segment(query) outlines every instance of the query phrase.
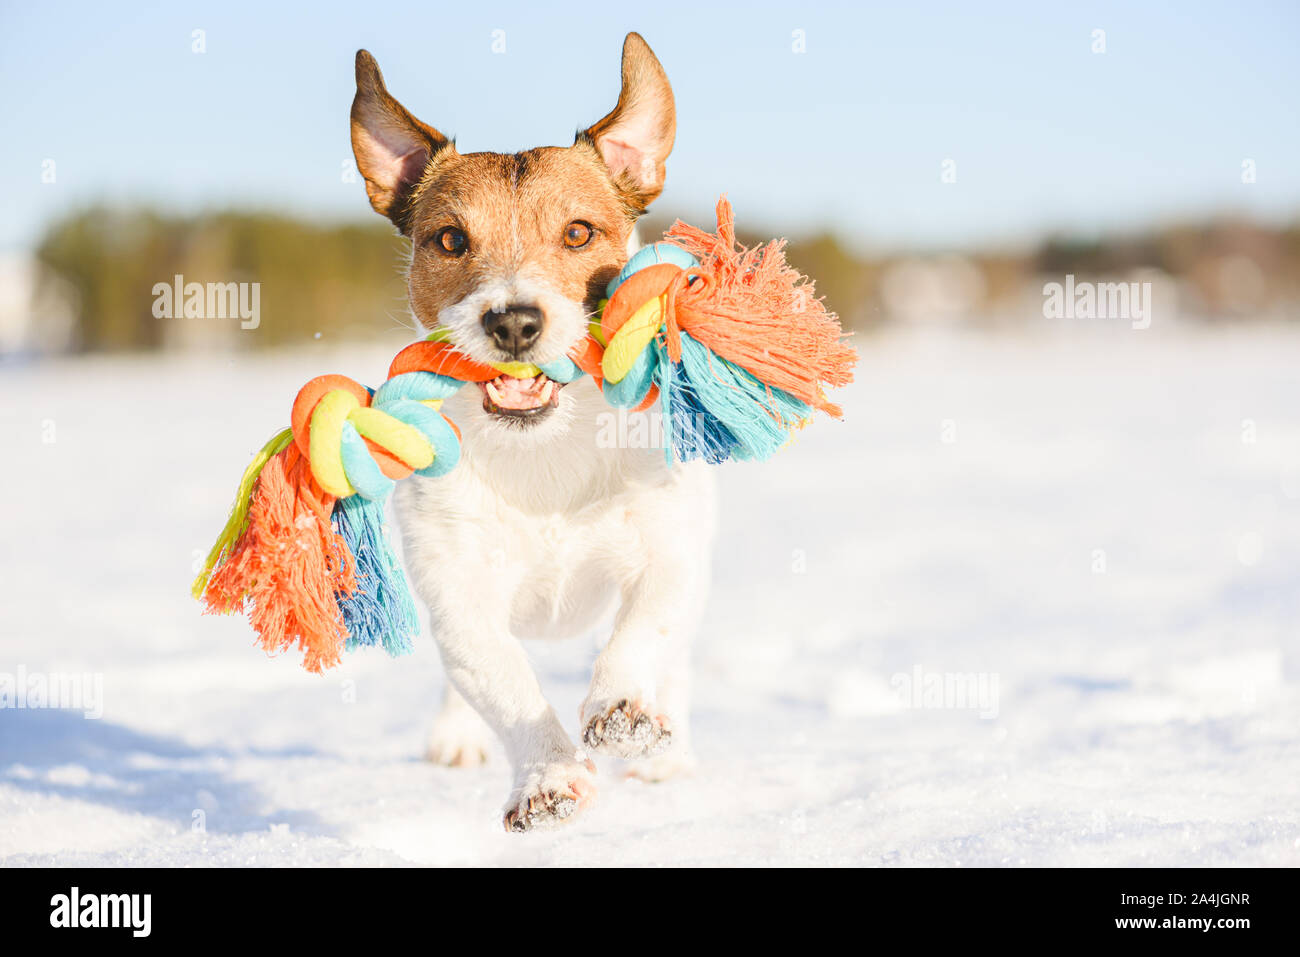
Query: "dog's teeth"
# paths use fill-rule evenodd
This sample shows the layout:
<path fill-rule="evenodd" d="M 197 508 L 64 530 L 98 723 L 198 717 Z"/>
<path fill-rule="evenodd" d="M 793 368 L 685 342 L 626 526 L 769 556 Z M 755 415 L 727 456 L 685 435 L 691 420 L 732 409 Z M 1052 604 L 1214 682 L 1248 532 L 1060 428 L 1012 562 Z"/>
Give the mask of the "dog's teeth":
<path fill-rule="evenodd" d="M 540 404 L 545 404 L 550 401 L 554 386 L 553 382 L 548 380 L 540 392 Z"/>
<path fill-rule="evenodd" d="M 491 381 L 486 384 L 486 390 L 491 400 L 499 406 L 503 403 L 500 394 L 495 386 Z"/>

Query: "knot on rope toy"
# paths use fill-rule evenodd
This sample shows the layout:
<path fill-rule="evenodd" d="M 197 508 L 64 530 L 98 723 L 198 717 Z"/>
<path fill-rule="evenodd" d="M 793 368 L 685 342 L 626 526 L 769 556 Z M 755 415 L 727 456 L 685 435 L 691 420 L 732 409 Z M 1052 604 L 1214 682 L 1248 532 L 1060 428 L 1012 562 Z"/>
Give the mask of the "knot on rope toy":
<path fill-rule="evenodd" d="M 470 382 L 490 382 L 501 375 L 569 382 L 590 374 L 610 405 L 639 411 L 660 402 L 668 460 L 765 460 L 820 410 L 840 417 L 823 388 L 850 383 L 856 354 L 806 278 L 786 264 L 781 239 L 750 249 L 737 248 L 731 207 L 724 196 L 718 204 L 716 234 L 676 222 L 662 241 L 640 250 L 608 285 L 599 316 L 566 356 L 543 364 L 480 362 L 457 350 L 443 329 L 397 354 L 383 384 L 374 391 L 342 375 L 322 375 L 304 385 L 293 402 L 290 425 L 262 447 L 244 473 L 229 518 L 191 589 L 211 613 L 247 612 L 261 646 L 270 654 L 298 646 L 306 668 L 314 673 L 338 663 L 343 648 L 380 644 L 392 655 L 407 653 L 419 625 L 415 608 L 386 531 L 383 507 L 396 482 L 412 474 L 438 478 L 461 460 L 460 432 L 441 411 L 442 402 Z"/>
<path fill-rule="evenodd" d="M 342 500 L 356 494 L 372 502 L 384 502 L 398 480 L 414 473 L 437 478 L 453 469 L 460 459 L 460 437 L 452 422 L 440 413 L 442 401 L 460 389 L 464 382 L 424 370 L 397 374 L 373 392 L 351 379 L 338 375 L 322 375 L 305 384 L 294 401 L 291 417 L 294 440 L 298 450 L 308 458 L 314 478 L 327 493 Z"/>
<path fill-rule="evenodd" d="M 717 207 L 718 231 L 715 235 L 677 222 L 662 241 L 641 249 L 608 285 L 600 322 L 591 324 L 589 345 L 577 362 L 600 382 L 604 396 L 612 405 L 642 410 L 659 398 L 669 442 L 665 454 L 683 461 L 700 458 L 710 461 L 765 459 L 789 441 L 792 433 L 809 421 L 815 408 L 839 418 L 841 410 L 827 400 L 823 387 L 848 384 L 856 357 L 834 317 L 814 295 L 811 282 L 785 263 L 782 240 L 752 249 L 736 249 L 731 205 L 723 197 Z"/>
<path fill-rule="evenodd" d="M 440 412 L 441 401 L 464 385 L 462 381 L 417 367 L 406 349 L 394 362 L 395 373 L 375 392 L 342 375 L 317 376 L 300 390 L 291 409 L 292 426 L 271 439 L 246 470 L 230 517 L 192 588 L 213 612 L 247 611 L 261 645 L 269 654 L 299 646 L 307 669 L 316 672 L 338 663 L 342 648 L 380 644 L 392 655 L 407 653 L 419 619 L 385 528 L 383 505 L 397 480 L 415 473 L 439 477 L 454 468 L 460 457 L 460 436 L 454 425 Z"/>

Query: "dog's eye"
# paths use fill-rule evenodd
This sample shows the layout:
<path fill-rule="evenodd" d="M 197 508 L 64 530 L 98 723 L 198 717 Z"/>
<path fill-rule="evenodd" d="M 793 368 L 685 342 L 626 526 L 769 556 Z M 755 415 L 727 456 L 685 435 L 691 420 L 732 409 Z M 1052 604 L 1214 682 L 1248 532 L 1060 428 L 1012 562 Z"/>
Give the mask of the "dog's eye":
<path fill-rule="evenodd" d="M 581 221 L 574 221 L 567 226 L 564 235 L 564 246 L 573 249 L 581 248 L 589 243 L 593 235 L 593 228 L 588 224 Z"/>
<path fill-rule="evenodd" d="M 453 226 L 449 226 L 440 230 L 434 237 L 434 242 L 440 251 L 450 256 L 459 256 L 467 250 L 467 237 L 461 229 Z"/>

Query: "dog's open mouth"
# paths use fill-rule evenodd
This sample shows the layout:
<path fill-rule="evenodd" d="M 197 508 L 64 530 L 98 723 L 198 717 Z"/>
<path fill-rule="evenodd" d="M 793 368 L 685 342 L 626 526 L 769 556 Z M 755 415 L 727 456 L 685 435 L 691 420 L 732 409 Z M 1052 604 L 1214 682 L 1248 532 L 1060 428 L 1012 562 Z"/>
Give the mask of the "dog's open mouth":
<path fill-rule="evenodd" d="M 517 419 L 533 419 L 547 414 L 558 405 L 558 396 L 563 384 L 548 379 L 543 373 L 531 378 L 517 378 L 503 374 L 488 382 L 478 384 L 484 395 L 483 409 L 490 414 Z"/>

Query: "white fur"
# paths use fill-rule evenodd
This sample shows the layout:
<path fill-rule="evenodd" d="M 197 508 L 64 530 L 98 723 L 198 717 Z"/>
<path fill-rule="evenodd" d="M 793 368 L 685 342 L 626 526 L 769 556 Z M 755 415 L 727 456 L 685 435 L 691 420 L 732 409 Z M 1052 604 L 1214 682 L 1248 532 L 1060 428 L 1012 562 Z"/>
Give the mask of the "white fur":
<path fill-rule="evenodd" d="M 515 357 L 499 353 L 483 328 L 482 317 L 486 311 L 503 312 L 511 304 L 523 303 L 540 308 L 546 317 L 544 329 L 532 352 L 539 362 L 545 362 L 560 358 L 587 330 L 587 318 L 583 307 L 553 290 L 543 277 L 537 276 L 526 267 L 508 275 L 490 278 L 479 284 L 475 290 L 457 302 L 440 310 L 438 314 L 438 325 L 450 330 L 459 348 L 473 356 L 494 361 L 510 361 Z"/>
<path fill-rule="evenodd" d="M 590 690 L 579 712 L 582 729 L 626 700 L 673 732 L 670 752 L 655 757 L 646 777 L 658 778 L 689 764 L 688 648 L 708 591 L 714 504 L 712 476 L 703 464 L 668 466 L 661 448 L 601 448 L 601 417 L 615 414 L 588 377 L 563 388 L 558 406 L 536 425 L 524 428 L 484 412 L 480 391 L 470 386 L 448 400 L 444 410 L 463 429 L 463 458 L 452 474 L 436 479 L 412 478 L 400 484 L 396 500 L 410 578 L 432 613 L 433 629 L 451 685 L 430 744 L 430 756 L 445 763 L 472 763 L 483 750 L 483 725 L 467 714 L 466 701 L 500 738 L 513 767 L 514 788 L 506 807 L 507 815 L 568 790 L 588 797 L 594 791 L 590 770 L 541 691 L 519 640 L 580 637 L 615 612 L 612 634 L 595 662 Z M 557 335 L 568 335 L 576 303 L 559 304 L 534 277 L 527 284 L 491 283 L 472 294 L 474 301 L 442 312 L 463 348 L 472 354 L 490 349 L 474 319 L 504 295 L 526 295 L 559 320 Z"/>

